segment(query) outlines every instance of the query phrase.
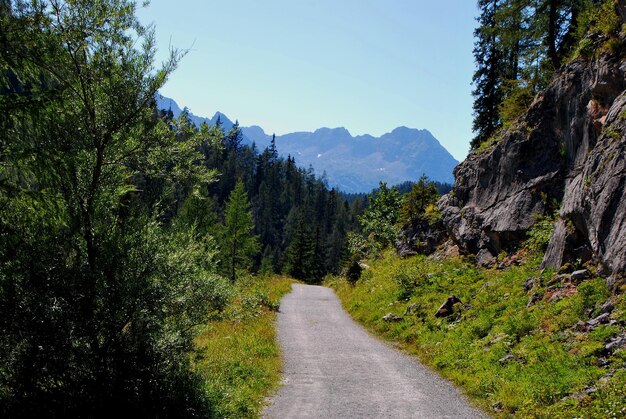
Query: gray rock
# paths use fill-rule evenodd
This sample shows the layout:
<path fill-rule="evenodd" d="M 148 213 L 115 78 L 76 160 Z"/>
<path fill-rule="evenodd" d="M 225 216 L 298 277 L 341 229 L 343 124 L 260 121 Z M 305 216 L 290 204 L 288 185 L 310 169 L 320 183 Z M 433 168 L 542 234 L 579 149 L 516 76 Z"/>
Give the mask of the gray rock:
<path fill-rule="evenodd" d="M 601 324 L 608 324 L 610 320 L 610 314 L 608 313 L 603 313 L 595 318 L 588 321 L 587 324 L 593 328 L 596 327 Z"/>
<path fill-rule="evenodd" d="M 601 312 L 604 313 L 611 313 L 614 309 L 614 302 L 609 300 L 600 307 Z"/>
<path fill-rule="evenodd" d="M 498 360 L 499 363 L 501 364 L 505 364 L 509 362 L 514 360 L 514 356 L 512 354 L 508 354 Z"/>
<path fill-rule="evenodd" d="M 525 291 L 528 292 L 532 289 L 537 285 L 537 278 L 533 277 L 529 277 L 525 282 L 523 286 Z"/>
<path fill-rule="evenodd" d="M 578 270 L 573 272 L 570 276 L 570 280 L 577 283 L 581 282 L 586 279 L 589 275 L 590 274 L 588 270 L 586 269 L 582 269 L 584 270 Z"/>
<path fill-rule="evenodd" d="M 441 222 L 430 224 L 427 221 L 420 224 L 403 228 L 398 234 L 395 244 L 396 250 L 399 256 L 404 257 L 412 256 L 418 254 L 424 254 L 428 255 L 434 253 L 437 247 L 445 241 L 446 237 L 446 232 Z"/>
<path fill-rule="evenodd" d="M 495 256 L 494 256 L 488 249 L 484 248 L 480 250 L 476 256 L 476 262 L 479 266 L 486 267 L 486 268 L 491 267 L 495 264 L 497 260 Z"/>
<path fill-rule="evenodd" d="M 404 315 L 410 314 L 414 314 L 418 313 L 421 308 L 421 305 L 418 303 L 411 303 L 413 304 L 409 304 L 406 308 Z"/>
<path fill-rule="evenodd" d="M 395 314 L 389 313 L 384 316 L 383 316 L 382 320 L 388 322 L 400 322 L 402 319 L 402 317 L 394 315 Z"/>
<path fill-rule="evenodd" d="M 614 338 L 608 343 L 604 346 L 605 351 L 609 353 L 611 353 L 618 349 L 626 346 L 626 336 L 622 335 L 624 336 L 619 336 Z"/>
<path fill-rule="evenodd" d="M 577 170 L 567 182 L 560 215 L 560 225 L 566 224 L 570 227 L 567 236 L 554 234 L 550 241 L 543 265 L 549 267 L 555 267 L 573 257 L 572 250 L 582 242 L 587 243 L 593 254 L 604 265 L 602 271 L 609 273 L 625 272 L 626 268 L 626 254 L 623 250 L 626 246 L 626 200 L 624 200 L 626 179 L 626 135 L 626 121 L 618 116 L 626 109 L 626 93 L 611 101 L 609 96 L 604 100 L 611 104 L 602 133 Z M 624 90 L 623 81 L 620 87 Z"/>
<path fill-rule="evenodd" d="M 527 308 L 529 308 L 538 302 L 543 298 L 543 295 L 538 293 L 534 293 L 530 298 L 527 304 Z"/>

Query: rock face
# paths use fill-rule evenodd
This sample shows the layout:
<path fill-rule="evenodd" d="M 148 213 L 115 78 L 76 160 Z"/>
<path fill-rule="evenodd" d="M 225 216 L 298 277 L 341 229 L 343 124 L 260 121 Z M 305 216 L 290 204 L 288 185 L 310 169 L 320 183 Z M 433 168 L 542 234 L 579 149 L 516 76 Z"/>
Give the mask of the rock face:
<path fill-rule="evenodd" d="M 434 224 L 430 224 L 424 221 L 418 225 L 410 226 L 399 231 L 395 245 L 397 253 L 402 257 L 411 256 L 417 254 L 423 254 L 430 255 L 436 250 L 437 246 L 441 245 L 446 239 L 445 229 L 442 223 L 438 222 Z"/>
<path fill-rule="evenodd" d="M 626 202 L 625 198 L 626 166 L 626 92 L 613 100 L 610 95 L 606 100 L 609 109 L 599 138 L 595 146 L 577 168 L 570 175 L 567 182 L 559 220 L 544 259 L 544 266 L 555 267 L 584 255 L 588 249 L 601 263 L 605 273 L 626 272 Z M 621 65 L 621 89 L 625 88 L 624 75 L 626 71 L 626 64 Z"/>
<path fill-rule="evenodd" d="M 626 65 L 616 53 L 590 61 L 574 61 L 565 67 L 542 94 L 538 95 L 528 111 L 502 135 L 502 139 L 489 149 L 473 153 L 455 169 L 455 184 L 452 192 L 441 199 L 439 205 L 448 233 L 464 252 L 480 256 L 486 262 L 503 250 L 511 250 L 523 241 L 529 228 L 536 222 L 537 216 L 553 210 L 562 201 L 560 215 L 544 261 L 545 266 L 558 267 L 570 260 L 598 258 L 610 272 L 623 272 L 626 268 L 626 204 L 624 198 L 626 175 L 626 92 Z"/>

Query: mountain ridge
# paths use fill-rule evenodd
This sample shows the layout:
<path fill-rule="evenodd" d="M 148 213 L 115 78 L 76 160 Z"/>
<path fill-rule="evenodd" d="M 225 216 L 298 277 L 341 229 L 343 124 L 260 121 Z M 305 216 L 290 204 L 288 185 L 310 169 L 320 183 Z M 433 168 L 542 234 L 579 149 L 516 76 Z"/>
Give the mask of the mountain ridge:
<path fill-rule="evenodd" d="M 330 186 L 349 193 L 359 193 L 368 192 L 377 187 L 381 180 L 389 184 L 398 184 L 408 181 L 414 181 L 424 175 L 435 181 L 446 183 L 453 183 L 453 169 L 459 163 L 427 129 L 418 129 L 400 126 L 378 137 L 367 134 L 353 136 L 346 127 L 321 127 L 313 131 L 301 131 L 275 136 L 276 147 L 280 155 L 294 157 L 298 165 L 305 167 L 313 167 L 316 173 L 326 178 Z M 272 138 L 260 125 L 252 125 L 248 127 L 241 127 L 244 143 L 255 144 L 261 149 L 269 146 Z M 221 112 L 217 112 L 211 119 L 195 115 L 188 111 L 190 119 L 198 125 L 204 122 L 213 125 L 219 115 L 225 131 L 232 127 L 233 122 Z M 156 104 L 161 109 L 171 109 L 175 117 L 183 111 L 173 99 L 158 95 Z"/>

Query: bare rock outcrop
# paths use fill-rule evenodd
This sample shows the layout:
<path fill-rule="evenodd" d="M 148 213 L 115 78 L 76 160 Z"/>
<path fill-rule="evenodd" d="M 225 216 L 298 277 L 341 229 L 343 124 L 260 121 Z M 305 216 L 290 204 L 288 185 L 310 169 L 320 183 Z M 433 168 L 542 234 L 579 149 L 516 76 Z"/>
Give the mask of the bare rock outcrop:
<path fill-rule="evenodd" d="M 606 273 L 626 272 L 626 128 L 626 93 L 622 93 L 611 105 L 597 143 L 579 167 L 571 173 L 567 181 L 560 217 L 548 247 L 544 260 L 544 267 L 558 267 L 567 262 L 580 257 L 582 249 L 588 248 L 593 256 L 597 258 Z"/>
<path fill-rule="evenodd" d="M 590 61 L 578 60 L 567 65 L 517 122 L 504 132 L 498 142 L 486 150 L 475 152 L 455 168 L 455 184 L 452 192 L 441 199 L 439 205 L 448 234 L 464 252 L 481 256 L 481 260 L 486 260 L 504 250 L 510 250 L 520 245 L 529 229 L 537 220 L 537 216 L 553 210 L 562 201 L 560 216 L 544 262 L 545 266 L 558 267 L 572 259 L 586 260 L 596 256 L 610 272 L 626 271 L 626 205 L 624 185 L 626 178 L 626 120 L 626 97 L 622 94 L 626 88 L 626 64 L 616 52 Z"/>

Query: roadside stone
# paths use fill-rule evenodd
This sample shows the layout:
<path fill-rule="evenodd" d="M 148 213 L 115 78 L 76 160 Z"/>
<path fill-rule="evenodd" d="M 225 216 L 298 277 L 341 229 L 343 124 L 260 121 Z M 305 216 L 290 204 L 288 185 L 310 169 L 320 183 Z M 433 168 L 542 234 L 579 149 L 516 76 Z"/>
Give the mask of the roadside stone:
<path fill-rule="evenodd" d="M 514 356 L 512 354 L 508 354 L 498 360 L 499 363 L 501 364 L 505 364 L 513 360 L 514 360 Z"/>
<path fill-rule="evenodd" d="M 538 302 L 543 298 L 543 295 L 539 293 L 534 293 L 530 298 L 527 304 L 527 308 L 529 308 Z"/>
<path fill-rule="evenodd" d="M 579 283 L 586 279 L 589 275 L 590 274 L 589 270 L 585 269 L 581 270 L 574 271 L 570 276 L 570 279 L 572 282 Z"/>
<path fill-rule="evenodd" d="M 450 315 L 454 312 L 454 305 L 458 303 L 462 303 L 460 299 L 454 295 L 451 295 L 440 307 L 435 313 L 435 317 L 439 318 L 442 317 L 446 317 Z"/>
<path fill-rule="evenodd" d="M 588 323 L 581 320 L 579 320 L 575 326 L 575 330 L 581 332 L 587 332 L 588 330 Z"/>
<path fill-rule="evenodd" d="M 537 278 L 533 277 L 530 277 L 525 281 L 523 286 L 524 286 L 525 291 L 528 292 L 532 289 L 537 285 Z"/>
<path fill-rule="evenodd" d="M 491 405 L 491 407 L 494 411 L 499 413 L 503 411 L 503 404 L 502 400 L 499 400 Z"/>
<path fill-rule="evenodd" d="M 617 283 L 617 277 L 614 275 L 610 275 L 612 276 L 608 276 L 605 281 L 607 285 L 608 288 L 613 292 Z"/>
<path fill-rule="evenodd" d="M 409 304 L 406 308 L 404 315 L 410 314 L 414 314 L 418 313 L 421 307 L 419 303 L 411 303 L 413 304 Z"/>
<path fill-rule="evenodd" d="M 609 363 L 607 359 L 602 357 L 597 359 L 597 365 L 600 367 L 604 367 L 608 365 L 609 365 Z"/>
<path fill-rule="evenodd" d="M 622 348 L 622 347 L 626 346 L 626 335 L 622 335 L 612 339 L 609 343 L 604 346 L 605 351 L 609 353 L 611 353 L 618 349 Z"/>
<path fill-rule="evenodd" d="M 603 313 L 611 313 L 614 309 L 614 302 L 612 301 L 608 301 L 605 303 L 600 307 L 600 311 Z"/>
<path fill-rule="evenodd" d="M 490 251 L 486 249 L 481 249 L 476 256 L 476 262 L 479 266 L 487 268 L 491 268 L 496 262 L 497 261 L 496 259 Z"/>
<path fill-rule="evenodd" d="M 602 324 L 606 324 L 609 323 L 610 319 L 610 314 L 608 313 L 603 313 L 595 318 L 588 321 L 587 324 L 593 328 L 594 328 Z"/>
<path fill-rule="evenodd" d="M 567 297 L 574 295 L 578 292 L 576 287 L 570 283 L 566 283 L 563 288 L 553 289 L 546 293 L 544 298 L 549 302 L 555 302 Z"/>
<path fill-rule="evenodd" d="M 389 313 L 384 316 L 383 316 L 382 320 L 388 322 L 400 322 L 402 319 L 402 317 L 394 315 L 395 314 Z"/>
<path fill-rule="evenodd" d="M 594 387 L 586 387 L 585 390 L 586 395 L 590 395 L 597 392 L 598 390 Z"/>

